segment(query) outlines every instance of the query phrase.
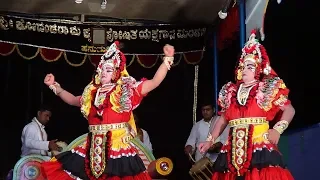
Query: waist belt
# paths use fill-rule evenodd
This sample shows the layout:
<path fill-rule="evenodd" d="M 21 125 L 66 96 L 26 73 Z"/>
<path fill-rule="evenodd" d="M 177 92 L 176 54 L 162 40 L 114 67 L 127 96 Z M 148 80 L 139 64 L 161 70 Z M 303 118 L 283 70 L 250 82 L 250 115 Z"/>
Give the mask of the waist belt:
<path fill-rule="evenodd" d="M 89 131 L 92 132 L 106 132 L 114 130 L 121 129 L 129 127 L 128 123 L 115 123 L 113 124 L 109 124 L 93 125 L 89 125 Z"/>
<path fill-rule="evenodd" d="M 268 123 L 268 120 L 267 122 L 266 117 L 252 117 L 248 118 L 244 118 L 234 119 L 229 121 L 229 125 L 230 127 L 234 127 L 240 125 L 256 124 L 256 125 Z"/>

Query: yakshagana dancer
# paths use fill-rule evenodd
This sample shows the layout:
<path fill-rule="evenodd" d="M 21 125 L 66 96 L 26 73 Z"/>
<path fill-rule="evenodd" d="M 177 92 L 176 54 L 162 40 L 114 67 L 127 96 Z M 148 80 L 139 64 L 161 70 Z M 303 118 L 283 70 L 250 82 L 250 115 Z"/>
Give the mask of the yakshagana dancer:
<path fill-rule="evenodd" d="M 44 82 L 58 96 L 65 102 L 71 105 L 81 107 L 81 111 L 88 121 L 89 127 L 89 131 L 86 142 L 71 150 L 60 154 L 50 161 L 42 163 L 42 171 L 48 180 L 71 180 L 75 179 L 92 180 L 152 180 L 147 172 L 143 163 L 138 154 L 136 149 L 130 140 L 135 137 L 137 133 L 132 112 L 140 103 L 145 95 L 157 87 L 164 79 L 174 60 L 174 47 L 169 45 L 164 46 L 163 50 L 165 55 L 163 62 L 151 80 L 145 80 L 137 81 L 129 75 L 126 69 L 126 58 L 119 48 L 119 42 L 115 42 L 109 48 L 106 53 L 102 56 L 93 79 L 85 88 L 82 96 L 75 96 L 65 90 L 56 82 L 52 74 L 48 74 L 45 78 Z"/>
<path fill-rule="evenodd" d="M 202 153 L 206 152 L 213 143 L 216 138 L 220 135 L 229 123 L 230 128 L 229 136 L 227 143 L 222 147 L 221 152 L 214 165 L 214 172 L 212 180 L 293 180 L 291 173 L 285 168 L 282 156 L 277 147 L 280 136 L 285 130 L 294 117 L 295 111 L 288 98 L 289 90 L 271 67 L 267 53 L 265 49 L 259 42 L 256 37 L 256 31 L 253 31 L 248 41 L 243 48 L 239 63 L 235 71 L 236 79 L 236 84 L 230 82 L 223 86 L 219 94 L 218 104 L 222 108 L 221 112 L 221 116 L 213 129 L 209 134 L 206 142 L 200 144 L 199 148 Z M 269 128 L 269 122 L 275 119 L 276 114 L 282 110 L 281 119 L 271 128 Z"/>

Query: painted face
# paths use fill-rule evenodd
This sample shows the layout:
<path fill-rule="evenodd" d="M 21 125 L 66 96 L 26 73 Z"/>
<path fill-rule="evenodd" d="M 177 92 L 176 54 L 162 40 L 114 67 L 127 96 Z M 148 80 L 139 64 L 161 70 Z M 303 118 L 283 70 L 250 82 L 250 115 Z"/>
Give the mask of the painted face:
<path fill-rule="evenodd" d="M 248 82 L 250 82 L 254 80 L 255 78 L 256 67 L 254 62 L 247 60 L 249 61 L 245 61 L 242 75 L 242 78 L 245 83 Z"/>
<path fill-rule="evenodd" d="M 114 68 L 112 66 L 108 65 L 104 65 L 102 68 L 101 77 L 101 83 L 102 85 L 107 84 L 111 82 L 114 71 Z"/>

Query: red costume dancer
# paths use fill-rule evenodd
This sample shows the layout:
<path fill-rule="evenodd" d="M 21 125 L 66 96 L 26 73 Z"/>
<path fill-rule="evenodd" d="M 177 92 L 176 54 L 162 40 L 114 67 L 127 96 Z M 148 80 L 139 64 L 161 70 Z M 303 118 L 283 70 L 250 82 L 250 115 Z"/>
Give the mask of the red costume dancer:
<path fill-rule="evenodd" d="M 47 75 L 44 81 L 53 91 L 58 96 L 68 104 L 81 107 L 81 111 L 88 120 L 89 126 L 89 131 L 87 141 L 79 146 L 69 151 L 60 154 L 50 161 L 42 164 L 42 169 L 47 180 L 71 180 L 75 179 L 90 180 L 149 180 L 151 179 L 146 170 L 143 162 L 138 155 L 135 147 L 130 141 L 137 133 L 132 112 L 140 103 L 145 95 L 157 87 L 164 79 L 173 62 L 174 50 L 173 46 L 168 45 L 164 46 L 164 61 L 154 76 L 152 80 L 143 80 L 138 82 L 126 72 L 126 59 L 124 55 L 118 48 L 118 42 L 115 42 L 102 57 L 93 80 L 86 86 L 82 95 L 77 97 L 66 91 L 56 82 L 52 74 Z"/>
<path fill-rule="evenodd" d="M 209 135 L 206 142 L 199 144 L 200 151 L 204 153 L 212 145 L 214 141 L 223 131 L 225 127 L 229 124 L 230 128 L 229 137 L 227 142 L 223 147 L 219 156 L 214 165 L 214 174 L 211 180 L 293 180 L 291 173 L 285 169 L 281 154 L 277 147 L 280 136 L 287 127 L 293 117 L 295 112 L 288 98 L 289 91 L 282 80 L 280 79 L 270 66 L 269 58 L 264 47 L 260 44 L 256 38 L 255 30 L 242 50 L 242 54 L 235 72 L 237 81 L 236 84 L 230 82 L 223 86 L 219 94 L 218 104 L 222 107 L 221 116 L 212 131 Z M 269 128 L 269 121 L 273 120 L 275 116 L 281 109 L 283 112 L 280 121 L 277 122 L 273 128 Z"/>

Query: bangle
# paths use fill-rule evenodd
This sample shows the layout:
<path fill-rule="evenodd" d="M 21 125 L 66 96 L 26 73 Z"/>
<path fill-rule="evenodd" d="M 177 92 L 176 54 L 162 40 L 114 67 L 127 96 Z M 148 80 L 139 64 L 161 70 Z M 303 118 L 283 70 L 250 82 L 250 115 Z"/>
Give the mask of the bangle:
<path fill-rule="evenodd" d="M 48 87 L 56 94 L 54 95 L 56 95 L 60 93 L 63 91 L 59 91 L 61 92 L 57 93 L 57 87 L 61 87 L 59 83 L 55 82 L 53 84 Z"/>
<path fill-rule="evenodd" d="M 172 62 L 174 61 L 174 57 L 170 57 L 167 56 L 163 57 L 163 61 L 167 61 Z"/>
<path fill-rule="evenodd" d="M 274 125 L 273 129 L 277 131 L 278 132 L 280 133 L 278 134 L 282 134 L 287 128 L 289 124 L 289 122 L 285 120 L 282 120 L 278 122 Z"/>
<path fill-rule="evenodd" d="M 170 70 L 171 66 L 173 63 L 174 57 L 171 57 L 165 56 L 163 59 L 164 64 L 166 65 L 168 70 Z"/>
<path fill-rule="evenodd" d="M 211 134 L 210 132 L 209 135 L 208 134 L 206 141 L 208 142 L 212 142 L 210 143 L 214 144 L 215 140 Z"/>

